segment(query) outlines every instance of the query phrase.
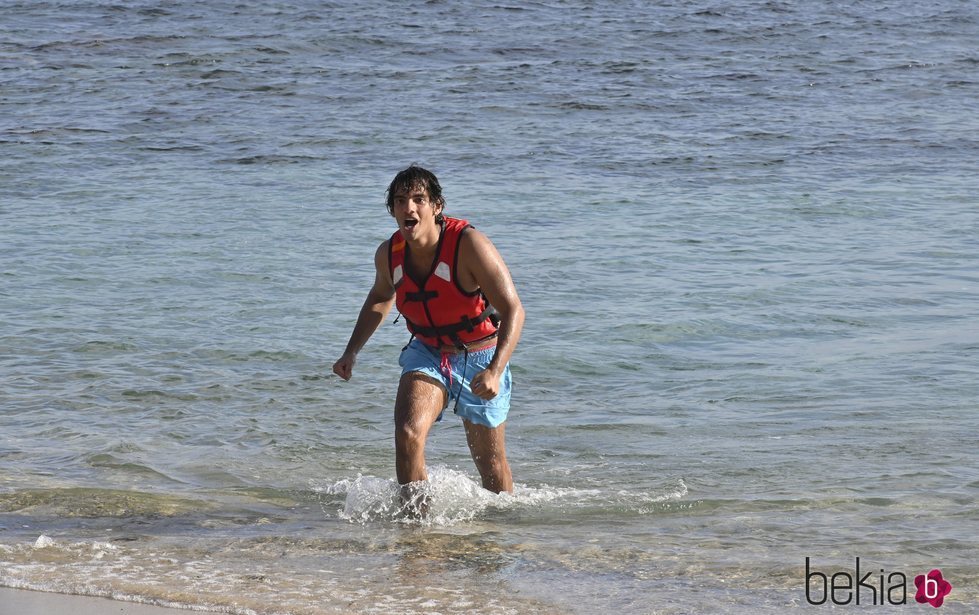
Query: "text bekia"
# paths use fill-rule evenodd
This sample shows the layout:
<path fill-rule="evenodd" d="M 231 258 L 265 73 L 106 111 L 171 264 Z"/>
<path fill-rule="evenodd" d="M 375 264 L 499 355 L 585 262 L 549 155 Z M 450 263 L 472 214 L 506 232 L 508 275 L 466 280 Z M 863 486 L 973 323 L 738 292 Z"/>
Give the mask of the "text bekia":
<path fill-rule="evenodd" d="M 886 604 L 898 605 L 907 603 L 907 576 L 900 572 L 892 572 L 888 574 L 882 569 L 877 572 L 871 571 L 861 575 L 860 557 L 855 558 L 854 572 L 842 571 L 829 575 L 811 568 L 810 558 L 806 556 L 806 599 L 810 605 L 821 605 L 829 601 L 836 605 L 882 605 Z"/>

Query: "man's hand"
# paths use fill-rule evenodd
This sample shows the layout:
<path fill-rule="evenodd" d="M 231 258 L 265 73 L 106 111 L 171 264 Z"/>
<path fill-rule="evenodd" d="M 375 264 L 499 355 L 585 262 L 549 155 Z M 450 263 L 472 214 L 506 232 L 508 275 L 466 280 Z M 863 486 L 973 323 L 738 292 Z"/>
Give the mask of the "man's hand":
<path fill-rule="evenodd" d="M 356 354 L 352 353 L 345 353 L 333 366 L 333 372 L 342 378 L 346 381 L 349 381 L 352 375 L 352 371 L 356 360 Z"/>
<path fill-rule="evenodd" d="M 496 370 L 488 368 L 479 372 L 471 379 L 470 384 L 471 391 L 479 398 L 487 400 L 493 399 L 499 393 L 501 374 Z"/>

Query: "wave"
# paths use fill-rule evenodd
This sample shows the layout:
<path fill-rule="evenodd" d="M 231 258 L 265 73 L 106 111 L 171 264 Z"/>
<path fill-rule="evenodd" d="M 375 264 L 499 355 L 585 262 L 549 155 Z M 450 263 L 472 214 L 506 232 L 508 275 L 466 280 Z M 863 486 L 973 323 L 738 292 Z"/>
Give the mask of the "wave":
<path fill-rule="evenodd" d="M 403 501 L 402 488 L 395 480 L 361 475 L 353 479 L 343 479 L 324 486 L 313 485 L 313 490 L 325 496 L 341 496 L 342 504 L 335 514 L 344 520 L 365 525 L 376 523 L 394 523 L 429 526 L 451 526 L 495 514 L 539 515 L 550 522 L 555 517 L 603 515 L 611 514 L 644 515 L 668 509 L 670 503 L 684 498 L 688 493 L 687 484 L 680 478 L 651 492 L 634 492 L 623 490 L 586 489 L 566 487 L 515 485 L 513 493 L 495 494 L 484 489 L 471 478 L 461 472 L 440 466 L 429 468 L 429 481 L 416 483 L 410 501 Z M 327 515 L 331 502 L 324 500 L 322 504 Z M 418 515 L 419 502 L 426 511 Z"/>

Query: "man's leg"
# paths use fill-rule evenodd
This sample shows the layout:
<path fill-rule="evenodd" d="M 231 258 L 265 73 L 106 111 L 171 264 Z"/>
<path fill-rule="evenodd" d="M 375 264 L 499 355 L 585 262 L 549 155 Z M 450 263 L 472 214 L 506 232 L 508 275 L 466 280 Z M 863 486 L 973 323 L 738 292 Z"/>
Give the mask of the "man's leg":
<path fill-rule="evenodd" d="M 400 381 L 395 407 L 396 480 L 402 485 L 413 482 L 427 480 L 424 452 L 427 436 L 431 427 L 445 406 L 447 393 L 441 383 L 430 377 L 417 372 L 408 372 L 403 375 Z"/>
<path fill-rule="evenodd" d="M 505 445 L 505 422 L 494 428 L 481 425 L 468 421 L 464 421 L 469 447 L 474 461 L 482 479 L 482 487 L 495 493 L 506 492 L 512 492 L 513 488 L 511 472 L 506 458 Z"/>

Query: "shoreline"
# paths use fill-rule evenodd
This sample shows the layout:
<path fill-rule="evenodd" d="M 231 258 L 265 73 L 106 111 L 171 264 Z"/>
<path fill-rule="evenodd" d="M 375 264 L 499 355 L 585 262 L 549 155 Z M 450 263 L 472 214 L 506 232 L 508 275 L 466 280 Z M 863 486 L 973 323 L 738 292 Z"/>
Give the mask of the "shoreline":
<path fill-rule="evenodd" d="M 108 598 L 0 587 L 0 615 L 185 615 L 192 612 L 211 613 L 216 612 L 190 608 L 186 609 L 115 600 Z"/>

